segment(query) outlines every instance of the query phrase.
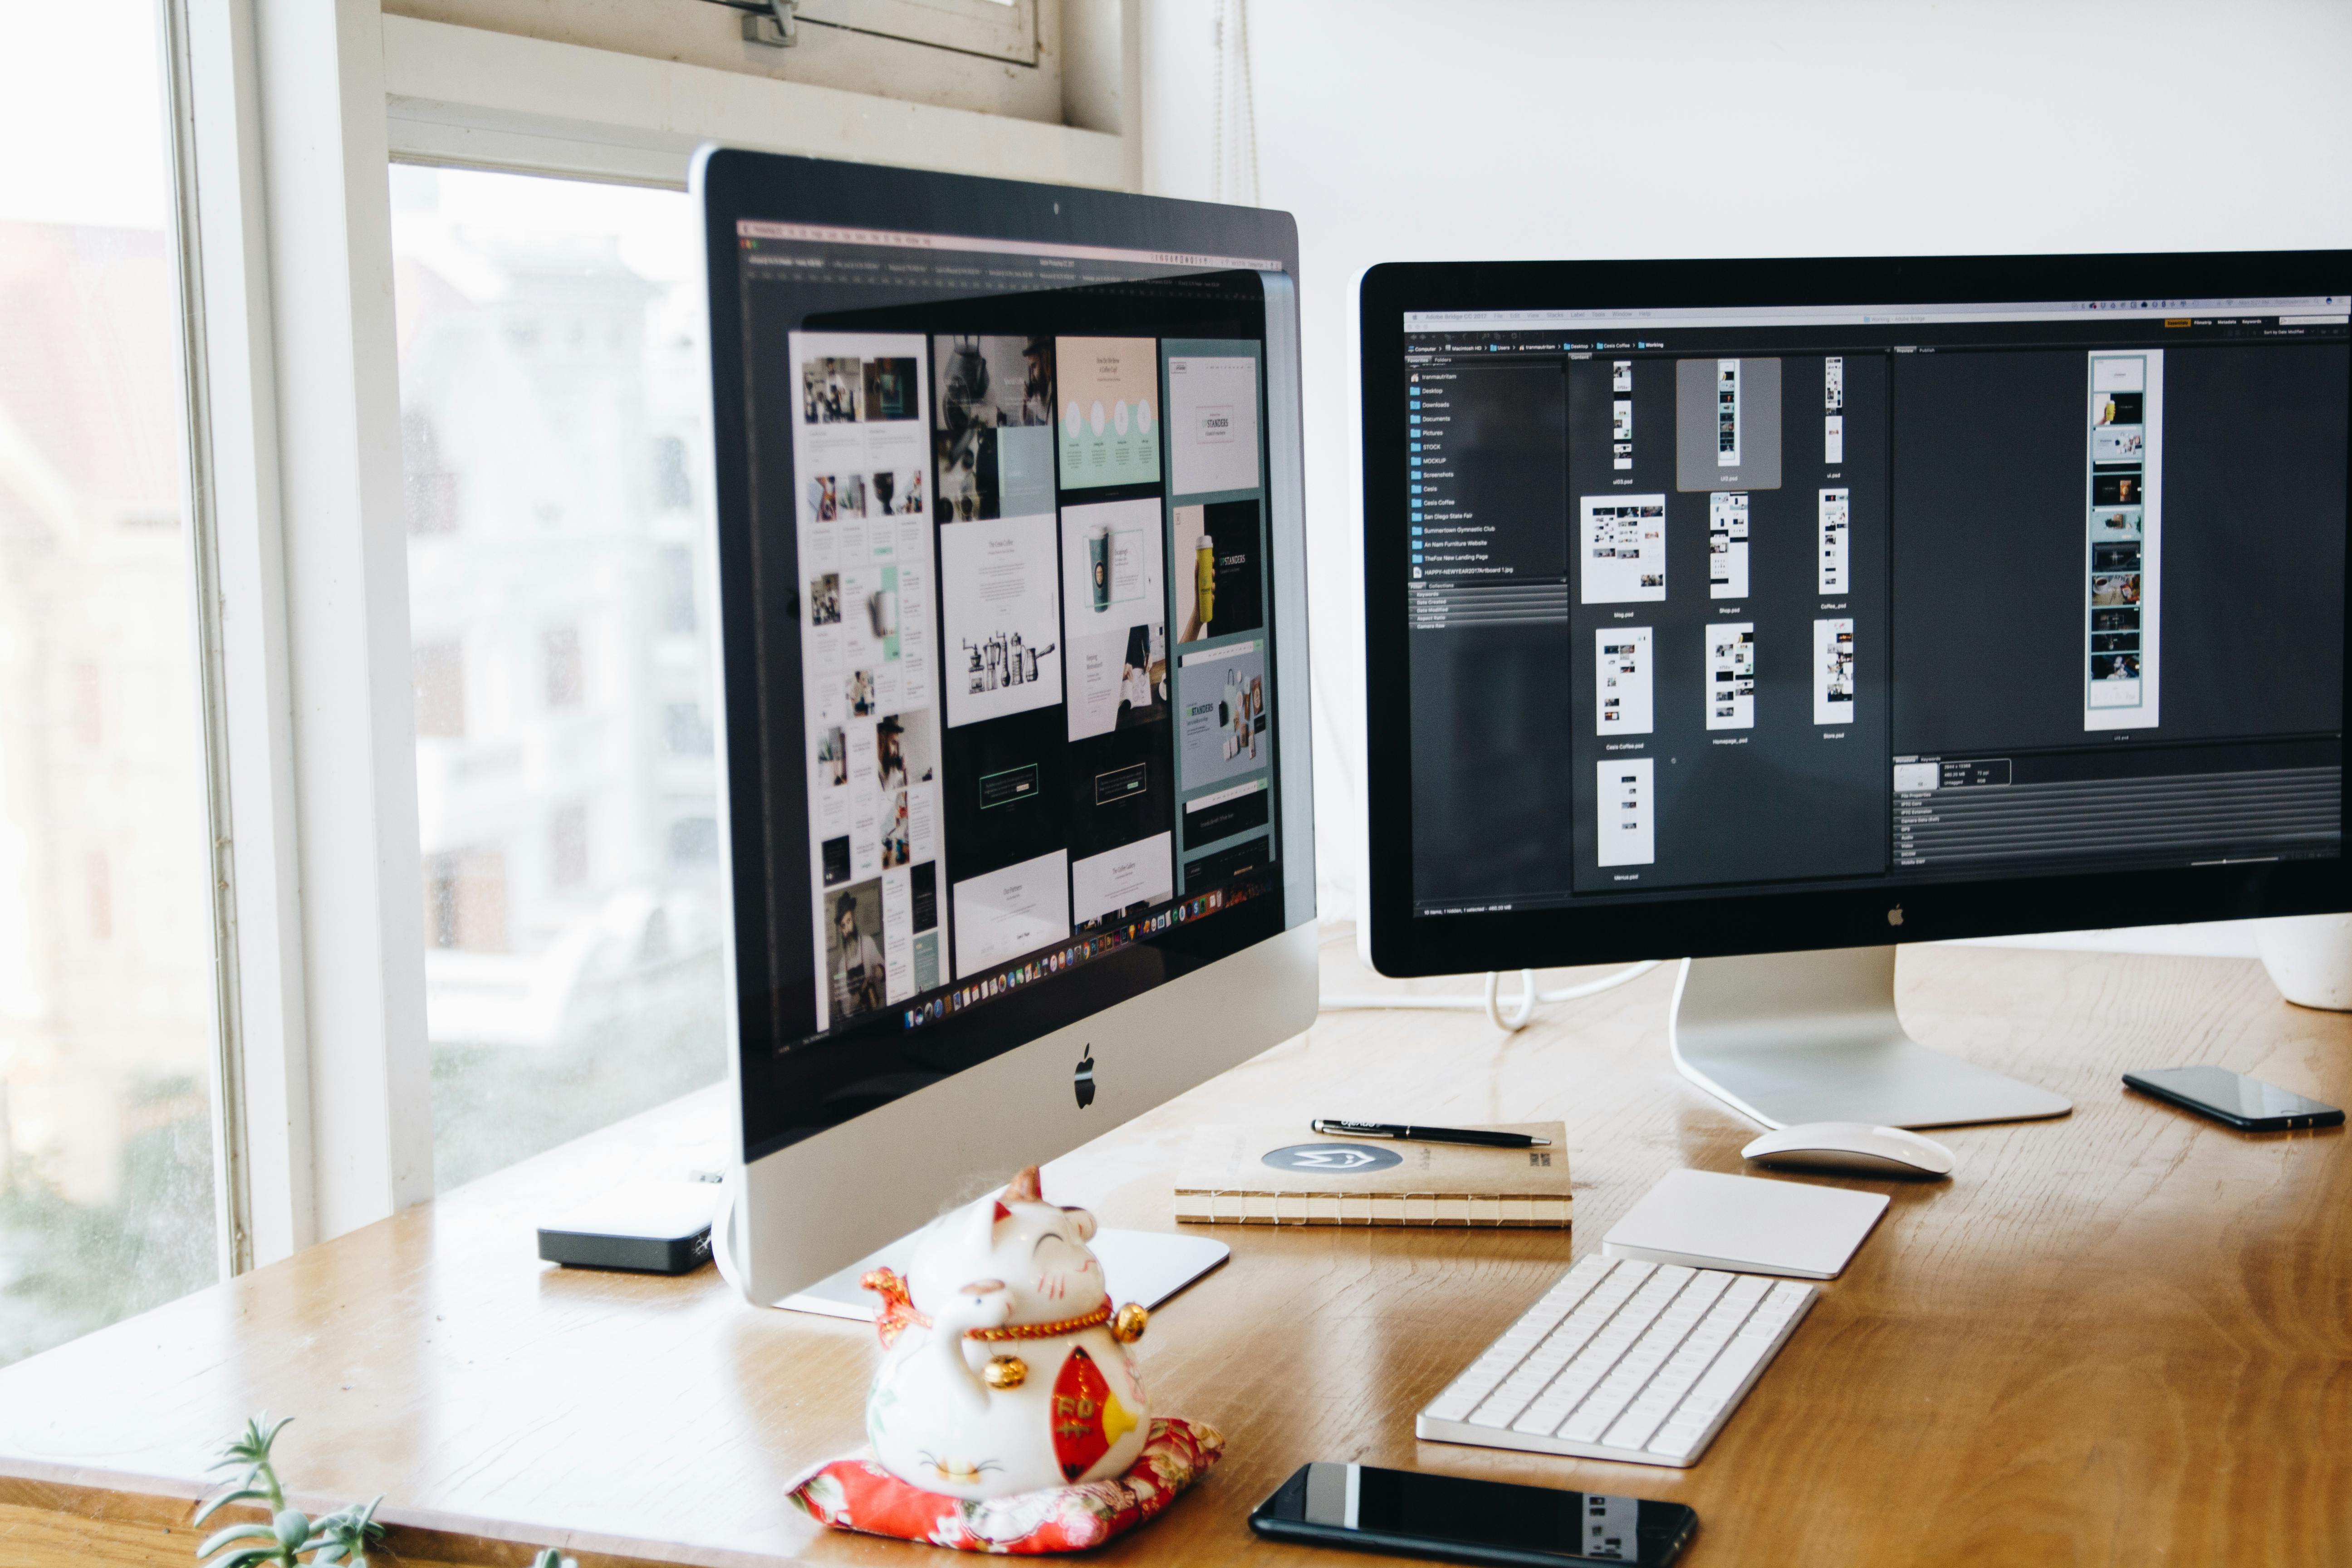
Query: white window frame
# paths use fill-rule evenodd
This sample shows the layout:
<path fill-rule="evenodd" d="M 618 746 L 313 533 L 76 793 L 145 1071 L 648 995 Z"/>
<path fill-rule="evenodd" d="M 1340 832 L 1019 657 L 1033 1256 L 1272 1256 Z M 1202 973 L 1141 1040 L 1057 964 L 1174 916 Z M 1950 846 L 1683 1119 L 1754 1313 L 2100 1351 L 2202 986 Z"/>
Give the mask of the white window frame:
<path fill-rule="evenodd" d="M 1065 0 L 1066 125 L 1049 125 L 382 14 L 375 0 L 163 0 L 174 89 L 186 275 L 198 615 L 215 843 L 221 1059 L 217 1094 L 226 1263 L 239 1271 L 382 1218 L 433 1193 L 432 1133 L 388 167 L 396 159 L 684 188 L 690 153 L 702 142 L 1073 184 L 1140 188 L 1139 0 Z"/>
<path fill-rule="evenodd" d="M 1023 65 L 1035 65 L 1038 54 L 1038 0 L 795 0 L 793 10 L 797 20 L 969 53 Z"/>
<path fill-rule="evenodd" d="M 391 155 L 404 161 L 530 172 L 684 188 L 693 149 L 708 140 L 761 150 L 1105 188 L 1140 189 L 1140 131 L 1116 133 L 884 99 L 820 86 L 389 15 L 381 20 Z M 1066 13 L 1066 100 L 1091 123 L 1108 122 L 1100 81 L 1116 71 L 1123 104 L 1139 101 L 1139 58 L 1130 45 L 1136 26 L 1086 26 L 1083 7 Z M 1139 0 L 1109 0 L 1114 8 L 1132 14 Z"/>

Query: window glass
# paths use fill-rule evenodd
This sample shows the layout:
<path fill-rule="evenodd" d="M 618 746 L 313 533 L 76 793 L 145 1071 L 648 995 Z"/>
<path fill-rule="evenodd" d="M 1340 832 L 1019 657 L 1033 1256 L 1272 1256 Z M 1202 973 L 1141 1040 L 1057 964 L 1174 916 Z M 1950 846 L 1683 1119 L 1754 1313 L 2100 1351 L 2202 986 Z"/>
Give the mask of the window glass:
<path fill-rule="evenodd" d="M 0 1364 L 215 1282 L 220 1268 L 209 1095 L 214 1077 L 213 949 L 183 477 L 184 419 L 164 96 L 152 3 L 86 0 L 71 5 L 0 5 Z"/>
<path fill-rule="evenodd" d="M 715 697 L 701 477 L 691 456 L 705 449 L 697 256 L 689 198 L 670 192 L 404 165 L 392 169 L 430 1033 L 433 1044 L 436 1184 L 446 1188 L 724 1076 L 725 1024 L 712 726 Z"/>

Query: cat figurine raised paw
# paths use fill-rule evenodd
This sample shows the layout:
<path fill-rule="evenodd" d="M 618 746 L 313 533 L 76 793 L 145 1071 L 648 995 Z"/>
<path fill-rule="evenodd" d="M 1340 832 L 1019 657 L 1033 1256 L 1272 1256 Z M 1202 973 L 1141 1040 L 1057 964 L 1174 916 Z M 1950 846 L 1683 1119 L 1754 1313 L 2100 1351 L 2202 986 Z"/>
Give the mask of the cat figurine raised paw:
<path fill-rule="evenodd" d="M 968 1500 L 988 1499 L 1118 1476 L 1131 1467 L 1149 1436 L 1148 1399 L 1127 1346 L 1142 1334 L 1147 1313 L 1133 1303 L 1113 1311 L 1100 1264 L 1087 1246 L 1097 1226 L 1089 1212 L 1046 1203 L 1032 1166 L 997 1195 L 936 1222 L 921 1240 L 904 1281 L 887 1268 L 869 1272 L 862 1282 L 884 1298 L 877 1326 L 887 1352 L 869 1394 L 866 1421 L 877 1461 L 898 1478 L 926 1490 Z"/>

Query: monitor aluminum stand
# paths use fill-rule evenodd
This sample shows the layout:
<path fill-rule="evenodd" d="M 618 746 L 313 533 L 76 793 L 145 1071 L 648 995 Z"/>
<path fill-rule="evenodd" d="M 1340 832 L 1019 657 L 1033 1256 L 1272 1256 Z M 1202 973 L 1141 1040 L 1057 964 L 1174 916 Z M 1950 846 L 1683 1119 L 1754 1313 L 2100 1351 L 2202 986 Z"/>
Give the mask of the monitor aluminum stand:
<path fill-rule="evenodd" d="M 1895 948 L 1884 947 L 1685 960 L 1677 980 L 1669 1027 L 1674 1061 L 1683 1075 L 1769 1129 L 1830 1121 L 1916 1128 L 2054 1117 L 2072 1110 L 2066 1099 L 1920 1045 L 1905 1033 L 1894 1003 Z"/>

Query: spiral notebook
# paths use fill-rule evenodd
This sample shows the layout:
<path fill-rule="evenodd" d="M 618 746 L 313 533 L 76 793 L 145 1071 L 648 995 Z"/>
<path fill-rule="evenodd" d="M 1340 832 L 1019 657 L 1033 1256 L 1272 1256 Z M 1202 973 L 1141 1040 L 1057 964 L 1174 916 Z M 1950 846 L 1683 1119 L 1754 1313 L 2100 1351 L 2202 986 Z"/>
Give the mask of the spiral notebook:
<path fill-rule="evenodd" d="M 1175 1190 L 1175 1218 L 1192 1224 L 1412 1226 L 1566 1229 L 1573 1209 L 1563 1122 L 1492 1124 L 1486 1129 L 1550 1140 L 1549 1148 L 1503 1149 L 1402 1141 L 1343 1139 L 1316 1134 L 1302 1124 L 1207 1126 L 1197 1131 L 1181 1163 Z"/>

